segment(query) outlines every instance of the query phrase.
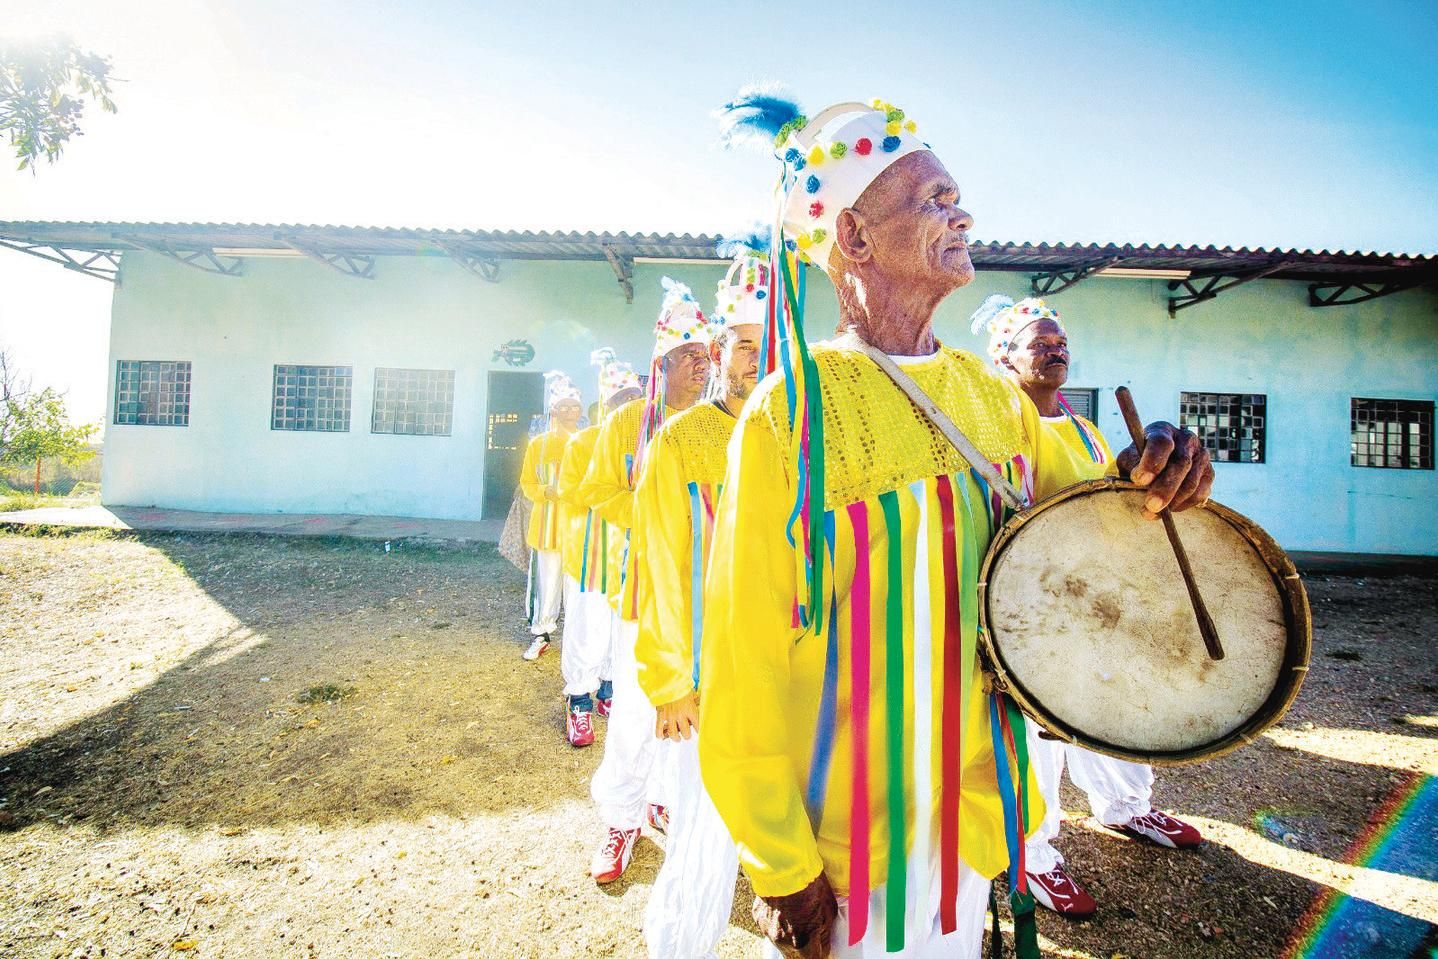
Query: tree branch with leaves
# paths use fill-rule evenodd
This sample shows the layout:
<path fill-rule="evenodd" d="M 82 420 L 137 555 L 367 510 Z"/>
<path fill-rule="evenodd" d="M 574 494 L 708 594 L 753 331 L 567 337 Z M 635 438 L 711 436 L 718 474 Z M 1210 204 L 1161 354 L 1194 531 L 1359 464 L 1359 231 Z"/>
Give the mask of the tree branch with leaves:
<path fill-rule="evenodd" d="M 43 155 L 48 164 L 56 162 L 72 137 L 83 135 L 80 124 L 88 100 L 95 102 L 104 112 L 115 113 L 117 108 L 111 97 L 110 59 L 81 49 L 68 38 L 53 38 L 38 42 L 0 42 L 0 132 L 6 134 L 19 159 L 18 169 L 35 171 L 38 159 Z"/>

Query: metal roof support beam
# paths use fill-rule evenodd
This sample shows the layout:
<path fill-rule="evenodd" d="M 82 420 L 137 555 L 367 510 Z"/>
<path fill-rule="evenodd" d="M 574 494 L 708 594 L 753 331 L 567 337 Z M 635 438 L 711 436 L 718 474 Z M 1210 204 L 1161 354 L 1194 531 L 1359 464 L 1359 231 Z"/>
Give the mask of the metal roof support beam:
<path fill-rule="evenodd" d="M 1310 308 L 1357 304 L 1416 287 L 1433 278 L 1432 276 L 1411 276 L 1396 280 L 1344 281 L 1340 282 L 1311 284 L 1308 289 Z"/>
<path fill-rule="evenodd" d="M 117 235 L 117 239 L 139 250 L 160 254 L 192 268 L 217 275 L 232 276 L 242 276 L 244 261 L 238 257 L 216 254 L 213 249 L 205 248 L 190 250 L 175 250 L 168 241 L 139 239 L 131 236 Z"/>
<path fill-rule="evenodd" d="M 1167 283 L 1170 291 L 1184 290 L 1180 295 L 1169 297 L 1169 316 L 1175 318 L 1178 311 L 1217 297 L 1221 293 L 1241 285 L 1293 267 L 1293 262 L 1281 259 L 1262 268 L 1243 272 L 1219 272 L 1203 275 L 1195 275 L 1183 280 L 1174 280 Z"/>
<path fill-rule="evenodd" d="M 26 253 L 58 264 L 67 269 L 114 283 L 118 283 L 119 255 L 114 251 L 72 251 L 54 245 L 0 239 L 0 246 Z"/>
<path fill-rule="evenodd" d="M 473 274 L 491 283 L 499 283 L 500 258 L 470 253 L 455 245 L 435 240 L 437 245 L 459 265 Z"/>
<path fill-rule="evenodd" d="M 633 280 L 633 257 L 619 254 L 608 244 L 603 244 L 603 250 L 605 255 L 616 275 L 617 280 L 624 292 L 627 303 L 632 304 L 634 296 L 632 278 Z"/>
<path fill-rule="evenodd" d="M 1054 296 L 1068 289 L 1082 281 L 1120 262 L 1124 258 L 1115 255 L 1090 263 L 1061 268 L 1048 272 L 1036 274 L 1031 278 L 1031 288 L 1035 296 Z"/>
<path fill-rule="evenodd" d="M 299 241 L 292 237 L 278 238 L 287 246 L 346 275 L 368 279 L 373 278 L 375 261 L 373 256 L 367 255 L 343 253 L 328 253 Z"/>

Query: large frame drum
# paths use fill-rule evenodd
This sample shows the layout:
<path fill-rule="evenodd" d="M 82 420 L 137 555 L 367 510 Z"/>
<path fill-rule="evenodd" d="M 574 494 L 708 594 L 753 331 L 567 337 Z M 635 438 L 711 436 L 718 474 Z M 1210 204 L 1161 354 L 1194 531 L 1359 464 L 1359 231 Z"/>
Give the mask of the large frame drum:
<path fill-rule="evenodd" d="M 1146 491 L 1124 480 L 1104 479 L 1076 485 L 1016 515 L 993 539 L 978 585 L 982 624 L 981 651 L 997 685 L 1052 734 L 1101 753 L 1151 764 L 1178 764 L 1218 756 L 1248 743 L 1281 718 L 1299 692 L 1311 655 L 1311 617 L 1305 589 L 1289 557 L 1255 522 L 1215 502 L 1173 515 L 1226 656 L 1220 660 L 1209 659 L 1175 557 L 1161 524 L 1141 518 Z"/>

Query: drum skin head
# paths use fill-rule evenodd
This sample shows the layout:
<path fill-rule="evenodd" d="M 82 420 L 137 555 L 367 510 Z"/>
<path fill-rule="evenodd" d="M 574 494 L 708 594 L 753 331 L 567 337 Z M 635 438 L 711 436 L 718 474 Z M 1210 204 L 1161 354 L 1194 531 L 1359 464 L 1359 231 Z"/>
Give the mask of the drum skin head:
<path fill-rule="evenodd" d="M 991 657 L 1004 684 L 1029 713 L 1062 738 L 1114 755 L 1145 762 L 1184 762 L 1219 754 L 1250 740 L 1280 717 L 1294 697 L 1307 667 L 1311 627 L 1303 588 L 1286 556 L 1256 524 L 1216 504 L 1175 514 L 1178 529 L 1226 656 L 1216 662 L 1207 655 L 1181 574 L 1161 523 L 1141 518 L 1145 492 L 1126 483 L 1106 479 L 1067 491 L 1020 515 L 996 540 L 986 568 L 984 598 Z"/>

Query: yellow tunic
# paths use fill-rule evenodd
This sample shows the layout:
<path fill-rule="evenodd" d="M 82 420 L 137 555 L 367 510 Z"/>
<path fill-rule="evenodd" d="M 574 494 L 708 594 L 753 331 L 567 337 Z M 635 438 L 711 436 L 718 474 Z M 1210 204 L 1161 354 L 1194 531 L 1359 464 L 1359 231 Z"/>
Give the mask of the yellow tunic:
<path fill-rule="evenodd" d="M 523 493 L 535 506 L 531 513 L 526 540 L 531 548 L 539 550 L 557 550 L 560 546 L 560 532 L 565 523 L 567 510 L 557 501 L 546 498 L 544 489 L 556 487 L 561 457 L 569 435 L 553 428 L 530 439 L 525 452 L 520 475 L 520 486 Z"/>
<path fill-rule="evenodd" d="M 841 342 L 813 348 L 823 390 L 825 445 L 824 635 L 795 627 L 796 571 L 786 532 L 794 491 L 785 388 L 780 377 L 770 376 L 745 405 L 730 450 L 705 593 L 703 675 L 701 761 L 705 785 L 735 839 L 755 892 L 766 897 L 795 893 L 824 871 L 838 893 L 856 895 L 883 884 L 913 903 L 933 890 L 905 888 L 905 861 L 941 863 L 940 897 L 951 897 L 957 856 L 989 878 L 1009 863 L 989 709 L 977 658 L 977 576 L 986 548 L 1006 513 L 982 481 L 874 363 Z M 1034 405 L 969 353 L 946 349 L 903 367 L 1013 484 L 1031 497 L 1034 474 L 1045 475 Z M 1028 823 L 1037 826 L 1045 813 L 1031 774 L 1028 780 Z"/>
<path fill-rule="evenodd" d="M 1060 463 L 1065 465 L 1044 471 L 1036 484 L 1036 494 L 1041 500 L 1078 481 L 1118 475 L 1115 459 L 1107 441 L 1092 422 L 1081 416 L 1065 413 L 1058 418 L 1042 417 L 1039 441 L 1039 460 L 1050 466 Z M 1063 482 L 1065 477 L 1074 477 L 1067 482 Z"/>
<path fill-rule="evenodd" d="M 568 521 L 562 535 L 561 553 L 565 573 L 580 583 L 581 591 L 606 590 L 609 577 L 608 544 L 611 534 L 606 523 L 587 507 L 580 494 L 580 486 L 591 462 L 599 431 L 597 424 L 575 433 L 566 444 L 559 470 L 558 495 L 567 512 Z"/>
<path fill-rule="evenodd" d="M 656 707 L 676 700 L 699 686 L 699 665 L 695 647 L 702 649 L 702 586 L 713 534 L 715 509 L 724 478 L 728 442 L 734 430 L 735 418 L 710 402 L 702 403 L 665 421 L 646 453 L 644 468 L 635 492 L 637 540 L 642 543 L 641 576 L 645 583 L 636 648 L 640 686 Z"/>
<path fill-rule="evenodd" d="M 601 424 L 590 465 L 580 486 L 579 499 L 609 525 L 609 595 L 612 606 L 628 621 L 638 621 L 638 613 L 636 564 L 638 547 L 633 541 L 634 489 L 629 475 L 636 449 L 645 400 L 637 398 L 609 414 Z M 621 571 L 619 576 L 612 575 L 615 570 Z"/>

